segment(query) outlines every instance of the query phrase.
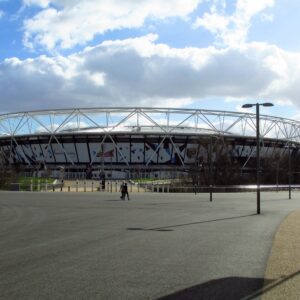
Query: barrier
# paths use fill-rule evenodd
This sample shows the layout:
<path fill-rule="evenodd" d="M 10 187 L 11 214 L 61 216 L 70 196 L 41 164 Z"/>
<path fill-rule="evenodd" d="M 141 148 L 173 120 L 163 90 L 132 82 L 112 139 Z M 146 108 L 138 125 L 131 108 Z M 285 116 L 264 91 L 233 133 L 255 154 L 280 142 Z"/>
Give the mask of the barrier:
<path fill-rule="evenodd" d="M 213 193 L 239 192 L 254 192 L 257 190 L 256 185 L 247 185 L 225 186 L 195 186 L 197 185 L 184 186 L 165 184 L 135 184 L 132 182 L 128 182 L 128 188 L 130 193 L 143 193 L 147 192 L 158 193 L 193 193 L 197 196 L 197 193 L 207 193 L 209 201 L 213 201 Z M 106 181 L 107 188 L 106 191 L 103 187 L 103 183 L 99 180 L 99 186 L 94 190 L 94 181 L 82 181 L 76 180 L 72 185 L 68 185 L 64 190 L 64 184 L 60 183 L 49 184 L 46 182 L 42 184 L 39 180 L 35 183 L 31 180 L 29 184 L 26 185 L 18 183 L 12 183 L 6 188 L 12 191 L 31 191 L 46 192 L 50 191 L 55 192 L 59 191 L 62 192 L 94 192 L 94 191 L 114 193 L 119 193 L 119 189 L 122 182 L 120 181 Z M 300 185 L 260 185 L 260 191 L 288 191 L 290 196 L 290 190 L 300 190 Z"/>

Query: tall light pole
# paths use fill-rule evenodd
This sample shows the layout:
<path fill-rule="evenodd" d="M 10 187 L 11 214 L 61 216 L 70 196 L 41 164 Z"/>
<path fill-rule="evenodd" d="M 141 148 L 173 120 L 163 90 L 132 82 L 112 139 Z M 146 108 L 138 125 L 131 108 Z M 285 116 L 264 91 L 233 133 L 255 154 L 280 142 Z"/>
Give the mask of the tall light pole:
<path fill-rule="evenodd" d="M 289 174 L 288 178 L 289 184 L 289 199 L 291 199 L 291 160 L 290 145 L 290 141 L 288 144 L 288 162 Z"/>
<path fill-rule="evenodd" d="M 292 174 L 291 165 L 291 154 L 292 156 L 291 149 L 293 153 L 293 150 L 296 148 L 294 144 L 291 145 L 289 140 L 288 145 L 288 167 L 289 171 L 288 174 L 289 190 L 289 199 L 291 199 L 291 178 Z"/>
<path fill-rule="evenodd" d="M 255 106 L 256 108 L 256 158 L 257 166 L 256 170 L 257 182 L 257 214 L 260 214 L 260 136 L 259 119 L 260 121 L 259 112 L 260 114 L 259 110 L 260 106 L 269 107 L 273 106 L 273 104 L 271 103 L 257 103 L 253 104 L 245 104 L 241 107 L 244 108 L 250 108 Z"/>

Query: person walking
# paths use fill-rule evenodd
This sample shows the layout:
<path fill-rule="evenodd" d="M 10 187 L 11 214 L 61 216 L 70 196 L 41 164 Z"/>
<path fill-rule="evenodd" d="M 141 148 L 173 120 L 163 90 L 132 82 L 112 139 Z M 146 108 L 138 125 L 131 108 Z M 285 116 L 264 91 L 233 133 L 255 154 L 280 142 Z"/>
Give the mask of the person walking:
<path fill-rule="evenodd" d="M 120 190 L 121 194 L 120 199 L 125 200 L 125 182 L 123 181 L 120 187 Z"/>
<path fill-rule="evenodd" d="M 125 181 L 124 188 L 124 194 L 123 198 L 125 201 L 125 197 L 127 194 L 127 200 L 131 200 L 129 198 L 128 187 L 126 182 Z"/>

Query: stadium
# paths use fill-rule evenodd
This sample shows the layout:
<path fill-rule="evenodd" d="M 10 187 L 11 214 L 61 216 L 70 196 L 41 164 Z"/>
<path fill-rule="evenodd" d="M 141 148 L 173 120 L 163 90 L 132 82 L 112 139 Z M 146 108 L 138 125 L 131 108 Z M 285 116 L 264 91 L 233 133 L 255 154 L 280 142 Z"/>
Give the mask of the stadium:
<path fill-rule="evenodd" d="M 22 172 L 40 176 L 62 176 L 66 178 L 126 178 L 170 178 L 189 175 L 200 184 L 208 183 L 209 172 L 213 173 L 213 179 L 216 184 L 227 184 L 255 182 L 256 157 L 256 114 L 250 113 L 192 109 L 131 107 L 133 108 L 88 108 L 30 111 L 0 115 L 0 162 L 3 168 L 19 168 Z M 278 183 L 278 180 L 287 181 L 287 174 L 291 171 L 293 183 L 299 182 L 298 167 L 300 136 L 300 122 L 294 120 L 260 114 L 260 134 L 262 183 Z"/>

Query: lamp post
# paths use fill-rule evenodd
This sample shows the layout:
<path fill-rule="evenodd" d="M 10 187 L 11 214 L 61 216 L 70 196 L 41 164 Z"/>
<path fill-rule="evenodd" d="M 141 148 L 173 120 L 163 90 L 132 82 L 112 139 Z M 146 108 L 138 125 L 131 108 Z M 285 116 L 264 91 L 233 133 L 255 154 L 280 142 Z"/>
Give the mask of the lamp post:
<path fill-rule="evenodd" d="M 213 171 L 212 168 L 212 135 L 210 138 L 210 147 L 209 158 L 210 156 L 209 163 L 209 188 L 210 198 L 210 202 L 212 202 L 212 183 L 213 179 L 212 181 L 213 176 L 212 171 Z"/>
<path fill-rule="evenodd" d="M 292 174 L 291 165 L 291 155 L 292 155 L 291 151 L 292 149 L 292 153 L 295 148 L 296 150 L 296 146 L 293 144 L 291 145 L 289 140 L 288 145 L 288 170 L 289 168 L 288 175 L 289 191 L 289 199 L 291 199 L 291 178 Z"/>
<path fill-rule="evenodd" d="M 256 108 L 256 159 L 257 165 L 256 169 L 257 185 L 257 214 L 260 214 L 260 136 L 259 119 L 259 115 L 260 111 L 259 110 L 260 106 L 269 107 L 273 106 L 273 104 L 271 103 L 256 103 L 254 104 L 245 104 L 241 107 L 244 108 L 250 108 L 255 106 Z"/>
<path fill-rule="evenodd" d="M 288 144 L 288 159 L 289 157 L 288 162 L 289 174 L 288 178 L 289 184 L 289 199 L 291 199 L 291 160 L 290 145 L 290 141 Z"/>

